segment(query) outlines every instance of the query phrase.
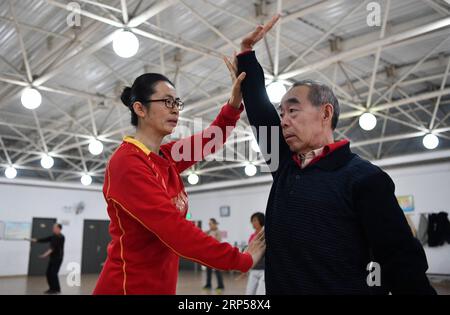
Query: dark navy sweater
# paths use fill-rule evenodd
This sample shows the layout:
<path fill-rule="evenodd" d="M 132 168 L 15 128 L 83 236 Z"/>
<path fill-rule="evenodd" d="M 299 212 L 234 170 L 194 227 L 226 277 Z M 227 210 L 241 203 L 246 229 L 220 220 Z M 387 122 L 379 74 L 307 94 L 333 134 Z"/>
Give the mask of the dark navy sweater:
<path fill-rule="evenodd" d="M 403 213 L 397 202 L 394 192 L 394 184 L 388 175 L 379 168 L 351 152 L 348 144 L 338 149 L 306 168 L 300 169 L 292 158 L 293 154 L 282 137 L 280 128 L 278 148 L 271 148 L 271 129 L 266 127 L 266 131 L 255 134 L 263 152 L 278 154 L 279 166 L 271 169 L 274 180 L 267 205 L 265 230 L 267 243 L 265 273 L 267 294 L 388 294 L 435 294 L 425 274 L 428 267 L 425 254 L 419 242 L 414 238 Z M 247 74 L 242 86 L 245 106 L 250 123 L 257 129 L 261 126 L 281 128 L 278 114 L 266 95 L 263 71 L 253 52 L 237 56 L 239 71 Z M 381 273 L 381 287 L 369 286 L 366 280 L 369 275 L 368 265 L 371 260 L 379 264 Z M 270 155 L 266 153 L 265 157 L 268 164 Z"/>

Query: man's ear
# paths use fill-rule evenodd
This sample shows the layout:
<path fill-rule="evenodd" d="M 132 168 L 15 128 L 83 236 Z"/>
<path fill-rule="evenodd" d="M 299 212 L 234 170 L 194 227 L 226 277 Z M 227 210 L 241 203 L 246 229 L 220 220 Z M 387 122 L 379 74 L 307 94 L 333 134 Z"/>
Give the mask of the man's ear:
<path fill-rule="evenodd" d="M 143 118 L 146 116 L 146 110 L 147 110 L 145 106 L 140 102 L 137 101 L 133 103 L 133 109 L 137 116 Z"/>
<path fill-rule="evenodd" d="M 334 110 L 333 106 L 329 103 L 328 103 L 324 105 L 323 110 L 323 119 L 324 123 L 328 124 L 329 123 L 331 127 L 331 123 L 334 112 Z"/>

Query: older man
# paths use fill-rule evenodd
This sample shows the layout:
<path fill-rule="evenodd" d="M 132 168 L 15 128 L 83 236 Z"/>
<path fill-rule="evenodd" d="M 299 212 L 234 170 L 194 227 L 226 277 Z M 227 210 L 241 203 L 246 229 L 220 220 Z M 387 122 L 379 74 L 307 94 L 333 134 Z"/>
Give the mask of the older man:
<path fill-rule="evenodd" d="M 270 148 L 271 128 L 266 128 L 269 133 L 257 133 L 257 140 L 266 147 L 261 150 L 269 149 L 271 158 L 278 158 L 280 167 L 272 168 L 273 182 L 266 211 L 266 289 L 268 294 L 371 294 L 375 293 L 412 294 L 436 294 L 426 277 L 427 261 L 423 249 L 413 236 L 394 195 L 394 183 L 384 171 L 351 152 L 348 140 L 334 141 L 333 132 L 338 122 L 339 112 L 339 102 L 330 88 L 315 81 L 302 81 L 295 83 L 283 97 L 279 107 L 281 120 L 266 94 L 264 74 L 252 48 L 276 22 L 277 16 L 267 25 L 259 27 L 243 39 L 241 45 L 242 50 L 238 57 L 238 72 L 246 72 L 246 77 L 242 85 L 246 111 L 251 125 L 258 129 L 263 126 L 280 128 L 279 148 Z M 375 279 L 381 270 L 381 279 Z"/>

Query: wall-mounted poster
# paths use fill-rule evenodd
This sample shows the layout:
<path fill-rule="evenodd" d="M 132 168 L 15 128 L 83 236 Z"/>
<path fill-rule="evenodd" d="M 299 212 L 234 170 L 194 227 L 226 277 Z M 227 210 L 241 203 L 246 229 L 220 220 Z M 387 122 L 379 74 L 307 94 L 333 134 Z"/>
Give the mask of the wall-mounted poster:
<path fill-rule="evenodd" d="M 30 238 L 31 236 L 31 223 L 27 222 L 4 222 L 4 239 L 7 240 L 22 240 L 26 238 Z"/>
<path fill-rule="evenodd" d="M 397 196 L 397 200 L 400 206 L 404 212 L 410 212 L 414 211 L 414 200 L 412 195 L 407 195 L 409 196 Z"/>
<path fill-rule="evenodd" d="M 223 217 L 229 217 L 230 215 L 230 206 L 221 206 L 220 209 L 220 216 Z"/>

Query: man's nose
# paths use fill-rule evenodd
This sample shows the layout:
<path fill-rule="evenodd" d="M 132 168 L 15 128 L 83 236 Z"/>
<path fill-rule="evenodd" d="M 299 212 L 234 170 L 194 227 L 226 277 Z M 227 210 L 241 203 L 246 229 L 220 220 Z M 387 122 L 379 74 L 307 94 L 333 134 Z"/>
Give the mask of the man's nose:
<path fill-rule="evenodd" d="M 281 117 L 281 125 L 283 128 L 288 127 L 289 121 L 289 120 L 286 116 L 282 116 L 284 117 Z"/>

